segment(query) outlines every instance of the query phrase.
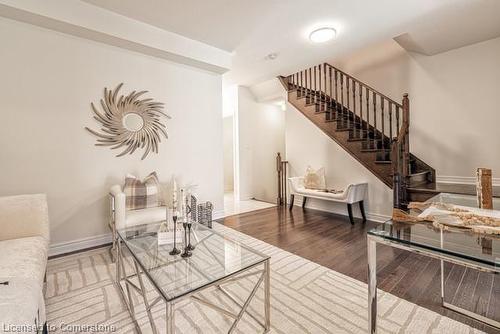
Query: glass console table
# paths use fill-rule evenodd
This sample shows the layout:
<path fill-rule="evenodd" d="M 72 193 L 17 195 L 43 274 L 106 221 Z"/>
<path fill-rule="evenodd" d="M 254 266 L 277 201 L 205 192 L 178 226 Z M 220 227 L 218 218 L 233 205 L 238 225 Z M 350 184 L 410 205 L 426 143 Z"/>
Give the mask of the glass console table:
<path fill-rule="evenodd" d="M 117 230 L 118 238 L 117 249 L 116 284 L 139 332 L 140 330 L 136 317 L 132 295 L 133 290 L 142 297 L 153 333 L 158 333 L 151 311 L 154 306 L 161 301 L 165 302 L 166 320 L 166 334 L 174 334 L 174 322 L 175 306 L 179 301 L 188 298 L 221 313 L 233 320 L 228 332 L 232 334 L 244 314 L 248 315 L 263 326 L 263 332 L 268 332 L 270 328 L 270 257 L 260 253 L 238 242 L 199 224 L 195 226 L 196 233 L 193 242 L 195 248 L 189 258 L 168 254 L 172 250 L 173 244 L 158 245 L 157 233 L 161 223 L 151 223 Z M 250 295 L 243 298 L 234 296 L 224 287 L 247 277 L 256 277 L 257 281 L 251 289 Z M 235 309 L 223 308 L 198 294 L 208 288 L 215 288 L 235 305 Z M 263 317 L 259 317 L 249 312 L 248 307 L 260 286 L 264 285 L 264 302 Z M 144 280 L 148 280 L 156 292 L 157 298 L 148 300 Z M 128 256 L 132 265 L 132 273 L 126 273 L 126 262 L 124 258 Z M 238 300 L 244 300 L 243 304 Z"/>
<path fill-rule="evenodd" d="M 434 227 L 431 223 L 401 223 L 390 220 L 367 232 L 368 274 L 368 321 L 369 333 L 377 333 L 377 287 L 376 248 L 377 244 L 382 244 L 435 258 L 441 260 L 441 294 L 442 306 L 481 321 L 495 327 L 500 328 L 500 322 L 485 317 L 447 302 L 445 300 L 444 261 L 485 272 L 500 273 L 500 236 L 495 236 L 478 234 L 464 229 L 455 228 L 443 229 Z M 474 207 L 477 206 L 476 197 L 468 195 L 440 194 L 428 200 L 431 202 L 440 202 Z M 500 199 L 496 198 L 494 202 L 494 209 L 500 209 Z"/>

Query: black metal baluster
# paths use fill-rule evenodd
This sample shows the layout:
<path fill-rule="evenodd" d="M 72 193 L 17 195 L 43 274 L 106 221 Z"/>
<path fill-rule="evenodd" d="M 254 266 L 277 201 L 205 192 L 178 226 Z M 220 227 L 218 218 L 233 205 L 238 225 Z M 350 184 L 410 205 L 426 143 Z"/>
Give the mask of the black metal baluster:
<path fill-rule="evenodd" d="M 354 124 L 354 131 L 353 133 L 354 137 L 357 137 L 358 133 L 358 128 L 359 122 L 358 118 L 356 114 L 356 80 L 355 82 L 353 78 L 352 87 L 352 92 L 353 106 Z"/>
<path fill-rule="evenodd" d="M 382 149 L 385 150 L 385 121 L 384 108 L 385 100 L 383 96 L 382 95 L 380 99 L 381 101 L 381 123 L 382 133 L 381 137 L 382 143 Z M 384 161 L 385 159 L 385 151 L 384 153 Z"/>
<path fill-rule="evenodd" d="M 317 92 L 316 87 L 317 89 L 316 80 L 316 68 L 318 67 L 314 66 L 313 85 L 313 102 L 311 103 L 316 104 L 317 99 L 316 98 L 316 94 Z"/>
<path fill-rule="evenodd" d="M 370 148 L 370 115 L 369 102 L 369 98 L 370 94 L 368 89 L 369 88 L 365 87 L 366 97 L 366 101 L 367 119 L 367 125 L 366 129 L 367 137 L 367 148 Z"/>
<path fill-rule="evenodd" d="M 318 75 L 319 86 L 318 88 L 319 100 L 318 104 L 319 103 L 315 108 L 316 111 L 321 111 L 322 101 L 322 84 L 321 79 L 322 67 L 320 63 L 318 67 L 319 70 Z"/>
<path fill-rule="evenodd" d="M 359 84 L 359 100 L 360 118 L 360 136 L 362 139 L 364 134 L 363 121 L 363 103 L 362 96 L 363 88 L 360 82 Z"/>
<path fill-rule="evenodd" d="M 329 103 L 328 107 L 329 117 L 330 121 L 332 117 L 331 111 L 332 112 L 333 105 L 332 101 L 333 97 L 332 92 L 333 85 L 332 78 L 332 70 L 330 66 L 329 69 L 329 84 L 330 82 L 329 89 L 330 92 L 329 97 Z"/>
<path fill-rule="evenodd" d="M 392 117 L 393 110 L 392 105 L 393 107 L 393 103 L 390 100 L 389 103 L 389 126 L 390 130 L 389 134 L 390 136 L 390 141 L 392 144 L 393 134 L 393 125 L 392 121 L 393 115 Z"/>
<path fill-rule="evenodd" d="M 340 73 L 340 77 L 341 101 L 341 113 L 342 123 L 342 127 L 344 127 L 344 77 L 343 73 Z M 337 128 L 339 128 L 339 125 L 337 125 Z"/>

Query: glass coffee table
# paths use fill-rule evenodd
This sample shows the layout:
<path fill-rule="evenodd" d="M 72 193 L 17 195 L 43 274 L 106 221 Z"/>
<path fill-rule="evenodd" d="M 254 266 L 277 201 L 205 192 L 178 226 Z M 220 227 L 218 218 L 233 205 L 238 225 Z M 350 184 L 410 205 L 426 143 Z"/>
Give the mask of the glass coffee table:
<path fill-rule="evenodd" d="M 445 294 L 444 261 L 485 272 L 500 273 L 500 236 L 487 235 L 474 233 L 469 230 L 457 228 L 449 228 L 445 229 L 435 227 L 430 223 L 401 223 L 390 220 L 367 232 L 368 278 L 368 319 L 369 333 L 377 333 L 377 287 L 376 248 L 377 244 L 382 244 L 435 258 L 441 260 L 441 296 L 442 306 L 488 324 L 494 327 L 500 328 L 500 322 L 465 309 L 446 301 Z M 427 201 L 430 202 L 439 202 L 467 206 L 477 206 L 477 201 L 475 197 L 466 195 L 441 194 Z M 500 206 L 500 201 L 495 199 L 493 208 L 498 210 Z"/>
<path fill-rule="evenodd" d="M 178 255 L 170 255 L 173 244 L 158 245 L 157 233 L 161 223 L 151 223 L 117 230 L 118 237 L 116 259 L 116 284 L 139 332 L 141 331 L 137 322 L 133 303 L 132 294 L 133 290 L 142 297 L 153 332 L 158 332 L 150 309 L 163 300 L 166 310 L 166 334 L 174 334 L 174 316 L 176 303 L 187 298 L 213 309 L 234 320 L 227 333 L 232 333 L 245 313 L 262 325 L 264 334 L 270 330 L 270 257 L 256 251 L 211 229 L 195 223 L 192 256 L 186 259 Z M 251 276 L 258 278 L 249 295 L 236 298 L 223 286 Z M 236 310 L 229 310 L 215 304 L 199 295 L 199 292 L 210 288 L 216 289 L 235 305 Z M 264 287 L 264 299 L 263 320 L 248 311 L 248 307 L 262 283 Z M 148 280 L 158 295 L 154 300 L 147 299 L 144 279 Z M 132 273 L 126 274 L 124 256 L 129 256 L 133 265 Z M 180 240 L 182 233 L 177 233 Z M 245 300 L 242 304 L 238 299 Z"/>

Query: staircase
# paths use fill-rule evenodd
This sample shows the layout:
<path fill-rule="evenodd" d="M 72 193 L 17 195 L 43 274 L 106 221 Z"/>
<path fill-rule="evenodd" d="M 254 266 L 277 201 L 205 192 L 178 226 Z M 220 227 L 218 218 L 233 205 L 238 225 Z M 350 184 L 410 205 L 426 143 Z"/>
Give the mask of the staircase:
<path fill-rule="evenodd" d="M 288 93 L 288 101 L 326 134 L 394 191 L 394 207 L 404 209 L 409 201 L 416 198 L 412 194 L 412 190 L 430 188 L 435 184 L 435 170 L 409 152 L 409 119 L 410 105 L 408 95 L 404 95 L 401 104 L 393 100 L 330 64 L 325 63 L 301 71 L 285 77 L 278 77 Z M 418 200 L 430 197 L 420 192 Z"/>

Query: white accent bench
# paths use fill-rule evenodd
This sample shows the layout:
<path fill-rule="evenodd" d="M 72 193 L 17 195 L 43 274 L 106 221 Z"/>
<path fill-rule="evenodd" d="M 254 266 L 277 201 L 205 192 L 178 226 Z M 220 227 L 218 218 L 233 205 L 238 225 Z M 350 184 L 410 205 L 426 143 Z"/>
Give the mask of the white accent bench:
<path fill-rule="evenodd" d="M 354 221 L 352 211 L 352 204 L 359 203 L 359 207 L 363 218 L 364 223 L 366 220 L 366 216 L 364 208 L 364 201 L 367 192 L 368 184 L 366 183 L 349 184 L 342 193 L 331 193 L 318 190 L 306 189 L 304 185 L 304 177 L 289 177 L 290 185 L 290 192 L 291 196 L 289 209 L 293 209 L 295 195 L 302 196 L 303 198 L 302 206 L 304 209 L 307 199 L 308 198 L 312 198 L 336 202 L 345 203 L 347 204 L 348 212 L 351 224 L 354 224 Z"/>

